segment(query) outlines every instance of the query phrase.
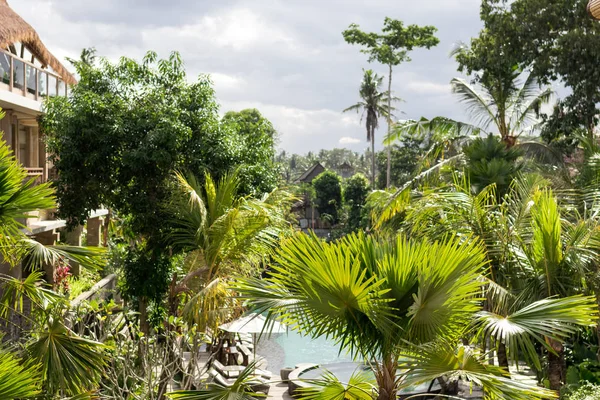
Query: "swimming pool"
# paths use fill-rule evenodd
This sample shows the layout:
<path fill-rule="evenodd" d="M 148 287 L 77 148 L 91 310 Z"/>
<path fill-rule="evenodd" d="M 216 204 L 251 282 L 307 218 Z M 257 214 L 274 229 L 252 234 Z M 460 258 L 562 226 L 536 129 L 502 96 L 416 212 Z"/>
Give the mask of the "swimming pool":
<path fill-rule="evenodd" d="M 286 334 L 280 334 L 262 337 L 257 346 L 257 354 L 265 357 L 268 363 L 267 369 L 277 374 L 283 367 L 293 367 L 302 363 L 309 363 L 318 364 L 320 368 L 310 369 L 299 376 L 305 379 L 319 379 L 326 370 L 332 373 L 342 382 L 348 382 L 352 374 L 359 369 L 370 374 L 369 368 L 359 362 L 355 362 L 350 355 L 344 352 L 340 353 L 339 348 L 334 342 L 323 338 L 312 339 L 301 335 L 294 331 L 290 331 Z M 441 389 L 437 383 L 426 383 L 404 389 L 400 394 L 407 395 L 432 391 L 437 391 Z"/>
<path fill-rule="evenodd" d="M 268 364 L 267 369 L 277 374 L 281 368 L 294 366 L 301 363 L 329 364 L 341 362 L 347 362 L 352 361 L 352 357 L 344 352 L 340 354 L 339 347 L 332 341 L 327 340 L 323 338 L 312 339 L 311 337 L 302 336 L 295 331 L 290 331 L 286 334 L 280 334 L 262 337 L 258 344 L 256 353 L 266 358 Z"/>

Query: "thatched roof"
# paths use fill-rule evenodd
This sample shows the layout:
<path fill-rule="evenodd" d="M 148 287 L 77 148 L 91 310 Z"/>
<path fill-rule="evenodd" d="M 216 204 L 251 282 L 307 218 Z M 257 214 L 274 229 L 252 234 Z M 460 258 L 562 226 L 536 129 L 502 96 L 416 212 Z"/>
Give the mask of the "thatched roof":
<path fill-rule="evenodd" d="M 0 49 L 7 49 L 9 45 L 16 43 L 23 43 L 31 53 L 39 60 L 43 67 L 50 66 L 54 72 L 63 78 L 68 84 L 74 84 L 77 82 L 73 75 L 49 52 L 34 29 L 9 7 L 7 0 L 0 0 Z"/>

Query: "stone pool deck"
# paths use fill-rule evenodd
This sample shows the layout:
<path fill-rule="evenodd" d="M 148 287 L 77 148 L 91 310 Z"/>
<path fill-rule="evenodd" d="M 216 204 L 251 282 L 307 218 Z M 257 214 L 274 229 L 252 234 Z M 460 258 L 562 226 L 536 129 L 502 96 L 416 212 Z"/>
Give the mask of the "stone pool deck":
<path fill-rule="evenodd" d="M 531 385 L 536 385 L 535 373 L 528 368 L 524 363 L 520 363 L 518 369 L 511 367 L 510 370 L 514 379 Z M 269 393 L 267 397 L 268 400 L 290 400 L 294 399 L 288 394 L 288 384 L 278 381 L 274 381 L 271 385 Z M 464 399 L 474 400 L 478 400 L 482 399 L 482 394 L 481 390 L 476 388 L 471 392 L 467 387 L 463 387 L 459 396 Z M 208 360 L 208 353 L 201 353 L 200 358 L 200 365 L 202 369 Z M 278 371 L 273 371 L 273 379 L 279 379 Z"/>

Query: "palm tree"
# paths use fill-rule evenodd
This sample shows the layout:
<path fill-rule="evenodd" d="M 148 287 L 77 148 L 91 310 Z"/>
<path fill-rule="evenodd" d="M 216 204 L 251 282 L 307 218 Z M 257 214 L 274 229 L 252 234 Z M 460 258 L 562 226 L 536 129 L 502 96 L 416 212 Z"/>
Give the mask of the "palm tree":
<path fill-rule="evenodd" d="M 241 312 L 241 304 L 237 298 L 231 296 L 229 289 L 232 275 L 249 275 L 259 273 L 280 239 L 292 227 L 287 218 L 292 203 L 295 199 L 289 192 L 277 189 L 259 199 L 239 196 L 238 191 L 240 183 L 238 171 L 234 171 L 225 175 L 217 182 L 206 172 L 202 183 L 192 175 L 187 177 L 180 173 L 175 174 L 176 192 L 169 207 L 172 217 L 173 229 L 169 239 L 174 251 L 186 254 L 184 276 L 179 278 L 175 275 L 172 281 L 168 299 L 170 316 L 181 314 L 190 326 L 194 325 L 199 332 L 205 332 L 209 329 L 216 331 L 218 327 Z M 183 296 L 187 299 L 183 310 L 178 309 Z M 191 361 L 187 367 L 190 371 L 196 366 Z"/>
<path fill-rule="evenodd" d="M 357 103 L 345 109 L 343 112 L 354 111 L 358 113 L 362 113 L 361 120 L 365 119 L 365 125 L 367 133 L 367 141 L 371 141 L 372 169 L 372 187 L 375 188 L 375 131 L 379 126 L 379 117 L 390 117 L 393 110 L 387 103 L 391 100 L 396 100 L 396 98 L 391 98 L 389 92 L 381 91 L 383 76 L 380 76 L 371 70 L 363 70 L 364 73 L 359 92 L 361 100 Z"/>
<path fill-rule="evenodd" d="M 541 106 L 549 101 L 553 93 L 550 88 L 540 89 L 540 84 L 532 74 L 525 74 L 524 79 L 518 71 L 514 71 L 507 80 L 492 80 L 485 86 L 477 87 L 459 78 L 452 79 L 451 84 L 452 91 L 465 106 L 472 123 L 467 123 L 453 120 L 443 117 L 436 117 L 432 119 L 410 120 L 398 125 L 394 132 L 386 137 L 386 144 L 401 139 L 404 134 L 423 134 L 455 139 L 469 135 L 476 135 L 480 133 L 497 134 L 508 148 L 514 146 L 518 137 L 524 133 L 533 133 L 537 125 Z"/>
<path fill-rule="evenodd" d="M 480 278 L 487 260 L 485 249 L 479 241 L 467 241 L 451 237 L 439 241 L 409 240 L 402 236 L 388 240 L 358 233 L 349 235 L 337 242 L 325 243 L 314 237 L 300 234 L 284 241 L 276 256 L 271 276 L 266 279 L 247 278 L 240 280 L 236 288 L 257 312 L 265 312 L 303 334 L 318 337 L 322 336 L 336 340 L 342 350 L 347 350 L 370 363 L 375 373 L 379 400 L 395 400 L 399 390 L 407 385 L 439 379 L 450 389 L 449 383 L 463 377 L 481 385 L 491 398 L 534 399 L 553 397 L 552 393 L 540 388 L 521 386 L 506 376 L 507 372 L 500 368 L 487 365 L 482 358 L 461 346 L 461 339 L 482 309 L 479 299 L 485 280 Z M 545 323 L 540 323 L 541 315 L 516 320 L 525 326 L 537 323 L 544 334 L 555 337 L 573 322 L 590 324 L 594 318 L 578 309 L 570 314 L 568 305 L 549 300 L 552 307 L 563 312 L 560 319 L 550 312 L 543 316 Z M 588 312 L 595 307 L 594 299 L 586 298 Z M 398 367 L 410 369 L 408 373 L 397 376 Z M 402 366 L 399 357 L 409 360 Z"/>
<path fill-rule="evenodd" d="M 494 184 L 474 195 L 468 180 L 455 179 L 455 184 L 448 187 L 429 189 L 415 195 L 413 201 L 405 200 L 403 207 L 393 212 L 401 211 L 405 217 L 402 228 L 413 236 L 435 239 L 450 234 L 476 238 L 484 244 L 489 265 L 486 290 L 487 294 L 486 310 L 478 314 L 475 323 L 482 338 L 491 337 L 495 339 L 498 350 L 498 359 L 501 366 L 508 367 L 509 359 L 516 361 L 520 354 L 537 369 L 542 369 L 534 343 L 536 341 L 548 350 L 549 374 L 552 389 L 559 389 L 562 372 L 562 344 L 565 338 L 574 332 L 575 325 L 589 325 L 597 311 L 579 288 L 593 265 L 600 260 L 600 228 L 594 219 L 576 219 L 572 222 L 561 216 L 556 199 L 547 188 L 547 182 L 538 175 L 527 175 L 516 180 L 502 202 L 496 197 Z M 549 317 L 573 324 L 551 332 L 543 332 Z"/>
<path fill-rule="evenodd" d="M 238 195 L 239 181 L 238 171 L 234 171 L 222 177 L 219 182 L 215 182 L 209 174 L 205 174 L 203 185 L 193 176 L 186 177 L 180 173 L 175 174 L 179 190 L 171 204 L 174 227 L 170 241 L 175 250 L 187 253 L 189 271 L 177 284 L 172 293 L 173 297 L 195 288 L 197 294 L 193 301 L 199 301 L 209 292 L 216 294 L 215 286 L 226 286 L 228 277 L 233 273 L 245 275 L 255 272 L 272 251 L 279 239 L 291 226 L 286 217 L 294 197 L 288 192 L 278 189 L 258 199 L 246 198 Z M 224 321 L 217 319 L 201 328 L 215 328 Z M 206 313 L 206 309 L 198 312 L 198 316 Z M 196 278 L 200 278 L 200 282 L 193 285 Z"/>

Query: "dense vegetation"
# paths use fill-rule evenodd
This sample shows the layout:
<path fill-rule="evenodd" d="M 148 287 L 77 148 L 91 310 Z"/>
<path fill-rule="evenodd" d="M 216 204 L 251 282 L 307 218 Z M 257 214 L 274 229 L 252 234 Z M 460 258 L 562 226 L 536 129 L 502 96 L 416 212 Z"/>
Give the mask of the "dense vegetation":
<path fill-rule="evenodd" d="M 581 72 L 595 70 L 600 61 L 599 27 L 586 17 L 584 0 L 482 0 L 481 15 L 484 27 L 479 36 L 454 51 L 458 69 L 469 77 L 452 79 L 452 91 L 469 112 L 466 122 L 433 115 L 392 123 L 392 68 L 407 60 L 407 52 L 417 47 L 435 47 L 434 27 L 418 27 L 387 18 L 382 33 L 364 33 L 354 23 L 342 35 L 349 44 L 360 44 L 371 59 L 389 66 L 388 90 L 381 89 L 386 78 L 366 69 L 359 85 L 359 101 L 348 109 L 362 111 L 371 148 L 362 154 L 340 148 L 305 155 L 276 153 L 277 130 L 256 108 L 221 115 L 209 76 L 189 81 L 177 52 L 162 60 L 150 51 L 141 62 L 125 58 L 114 64 L 87 50 L 74 64 L 80 79 L 68 98 L 49 98 L 41 122 L 58 178 L 53 184 L 35 185 L 4 144 L 0 143 L 0 253 L 7 264 L 25 267 L 25 276 L 0 275 L 0 328 L 8 333 L 0 352 L 0 399 L 78 399 L 95 398 L 134 400 L 255 398 L 253 376 L 246 370 L 230 386 L 204 380 L 205 367 L 198 357 L 202 348 L 218 339 L 219 327 L 249 311 L 259 312 L 311 337 L 327 337 L 368 365 L 376 379 L 357 373 L 346 383 L 329 374 L 298 396 L 308 399 L 393 400 L 407 386 L 436 381 L 447 398 L 459 398 L 465 390 L 480 390 L 484 399 L 598 399 L 600 391 L 600 275 L 600 146 L 595 135 L 598 121 L 598 74 Z M 105 251 L 66 246 L 43 246 L 28 236 L 22 218 L 34 210 L 56 208 L 72 229 L 84 223 L 93 209 L 110 207 L 112 220 Z M 73 295 L 90 287 L 102 268 L 117 273 L 120 299 L 72 304 Z M 332 228 L 325 240 L 300 227 L 301 216 L 290 211 L 313 206 Z M 375 133 L 381 118 L 390 123 L 384 152 L 374 153 Z M 560 79 L 573 92 L 553 104 L 549 84 Z M 326 171 L 301 184 L 299 177 L 318 162 Z M 44 265 L 60 271 L 53 286 L 44 283 Z M 534 373 L 536 385 L 512 379 L 525 368 Z M 69 275 L 69 262 L 78 262 L 86 271 L 78 278 Z M 542 113 L 543 105 L 555 106 L 552 115 Z"/>

